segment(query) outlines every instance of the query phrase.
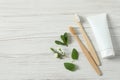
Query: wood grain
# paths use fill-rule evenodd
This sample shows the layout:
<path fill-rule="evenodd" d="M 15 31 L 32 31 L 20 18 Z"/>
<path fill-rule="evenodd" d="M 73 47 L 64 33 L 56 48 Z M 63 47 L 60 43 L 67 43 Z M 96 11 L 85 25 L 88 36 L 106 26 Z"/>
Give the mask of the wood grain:
<path fill-rule="evenodd" d="M 120 65 L 120 31 L 120 0 L 66 0 L 0 0 L 0 80 L 119 80 L 120 78 L 119 73 L 120 75 L 120 69 L 119 71 Z M 60 60 L 56 59 L 53 55 L 49 49 L 51 47 L 56 47 L 56 46 L 53 41 L 59 38 L 59 35 L 65 32 L 68 32 L 68 26 L 71 25 L 76 27 L 76 30 L 80 30 L 79 29 L 74 22 L 74 13 L 78 13 L 79 15 L 83 16 L 84 25 L 86 30 L 98 53 L 100 54 L 94 38 L 94 36 L 88 23 L 85 19 L 85 16 L 93 14 L 103 13 L 104 12 L 105 12 L 109 14 L 110 30 L 115 51 L 117 56 L 113 59 L 101 59 L 102 64 L 101 68 L 103 72 L 104 73 L 102 77 L 96 76 L 92 68 L 88 63 L 86 59 L 79 50 L 80 56 L 79 61 L 76 62 L 80 69 L 75 72 L 70 72 L 65 69 L 64 68 L 63 63 L 67 61 L 70 61 L 70 59 Z M 70 53 L 72 49 L 73 48 L 80 49 L 76 42 L 73 39 L 72 42 L 69 47 L 69 49 L 67 48 L 64 49 Z M 81 34 L 78 32 L 79 37 L 81 38 Z"/>

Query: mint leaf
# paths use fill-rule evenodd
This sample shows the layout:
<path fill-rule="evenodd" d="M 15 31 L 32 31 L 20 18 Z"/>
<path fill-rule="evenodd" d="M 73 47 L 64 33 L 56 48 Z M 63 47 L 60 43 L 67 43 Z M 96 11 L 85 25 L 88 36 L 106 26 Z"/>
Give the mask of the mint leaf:
<path fill-rule="evenodd" d="M 61 38 L 64 43 L 66 42 L 64 35 L 61 35 Z"/>
<path fill-rule="evenodd" d="M 65 68 L 70 71 L 75 71 L 76 69 L 76 65 L 72 63 L 66 62 L 65 61 L 64 66 Z"/>
<path fill-rule="evenodd" d="M 66 45 L 62 42 L 57 40 L 54 42 L 59 45 Z"/>
<path fill-rule="evenodd" d="M 57 53 L 57 51 L 55 49 L 51 48 L 50 49 L 55 53 Z"/>
<path fill-rule="evenodd" d="M 63 45 L 68 46 L 68 34 L 65 32 L 64 34 L 60 36 L 62 41 L 56 40 L 55 43 L 59 45 Z"/>
<path fill-rule="evenodd" d="M 67 45 L 68 43 L 68 35 L 65 31 L 64 35 L 61 35 L 61 38 L 63 42 Z"/>
<path fill-rule="evenodd" d="M 77 60 L 79 56 L 78 51 L 74 48 L 72 51 L 72 56 L 71 54 L 72 59 Z"/>
<path fill-rule="evenodd" d="M 64 35 L 65 43 L 68 44 L 68 35 L 65 31 Z"/>

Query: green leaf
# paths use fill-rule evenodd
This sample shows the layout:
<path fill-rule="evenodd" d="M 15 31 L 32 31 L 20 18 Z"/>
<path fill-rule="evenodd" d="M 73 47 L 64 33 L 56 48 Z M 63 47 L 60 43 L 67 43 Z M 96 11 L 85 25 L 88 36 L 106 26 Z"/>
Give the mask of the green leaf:
<path fill-rule="evenodd" d="M 64 43 L 66 42 L 64 35 L 61 35 L 61 38 Z"/>
<path fill-rule="evenodd" d="M 62 42 L 57 40 L 54 42 L 59 45 L 66 45 Z"/>
<path fill-rule="evenodd" d="M 55 54 L 56 52 L 53 48 L 50 48 Z"/>
<path fill-rule="evenodd" d="M 55 43 L 59 45 L 69 46 L 68 45 L 68 36 L 66 32 L 64 34 L 60 36 L 62 41 L 55 40 Z"/>
<path fill-rule="evenodd" d="M 68 45 L 68 35 L 65 31 L 64 35 L 61 35 L 61 38 L 63 42 L 67 47 Z"/>
<path fill-rule="evenodd" d="M 65 64 L 64 62 L 64 66 L 67 70 L 71 71 L 75 71 L 76 69 L 76 65 L 72 63 L 66 62 Z"/>
<path fill-rule="evenodd" d="M 77 60 L 79 56 L 78 51 L 74 48 L 72 51 L 72 56 L 71 54 L 72 59 Z"/>
<path fill-rule="evenodd" d="M 68 35 L 65 31 L 64 36 L 66 45 L 67 43 L 68 45 Z"/>

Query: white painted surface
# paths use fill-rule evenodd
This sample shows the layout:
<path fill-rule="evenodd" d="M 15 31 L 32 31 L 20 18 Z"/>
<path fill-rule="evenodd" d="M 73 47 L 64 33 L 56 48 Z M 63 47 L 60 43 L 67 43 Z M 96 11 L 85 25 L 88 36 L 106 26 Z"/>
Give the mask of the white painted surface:
<path fill-rule="evenodd" d="M 0 0 L 0 80 L 119 80 L 120 78 L 119 73 L 120 75 L 120 52 L 119 54 L 120 48 L 120 0 L 67 0 Z M 59 38 L 59 35 L 65 32 L 68 32 L 68 25 L 72 25 L 76 27 L 76 29 L 79 29 L 74 22 L 73 16 L 75 15 L 72 14 L 77 13 L 82 16 L 86 16 L 90 14 L 102 13 L 106 11 L 109 15 L 109 22 L 111 22 L 110 30 L 111 32 L 113 43 L 117 56 L 113 59 L 108 60 L 106 59 L 101 59 L 102 63 L 101 69 L 103 72 L 103 76 L 99 77 L 94 71 L 82 53 L 80 53 L 80 58 L 78 59 L 80 60 L 75 63 L 79 65 L 80 69 L 75 72 L 70 72 L 65 69 L 64 68 L 63 63 L 67 61 L 69 61 L 69 59 L 61 60 L 59 60 L 55 58 L 54 57 L 49 49 L 51 47 L 56 47 L 56 46 L 53 41 Z M 96 45 L 94 37 L 89 26 L 89 25 L 85 19 L 84 24 L 85 28 L 88 33 L 98 52 L 99 52 Z M 69 47 L 70 48 L 66 48 L 66 51 L 71 52 L 72 48 L 76 48 L 80 50 L 76 42 L 73 40 Z M 79 36 L 81 36 L 79 32 Z"/>

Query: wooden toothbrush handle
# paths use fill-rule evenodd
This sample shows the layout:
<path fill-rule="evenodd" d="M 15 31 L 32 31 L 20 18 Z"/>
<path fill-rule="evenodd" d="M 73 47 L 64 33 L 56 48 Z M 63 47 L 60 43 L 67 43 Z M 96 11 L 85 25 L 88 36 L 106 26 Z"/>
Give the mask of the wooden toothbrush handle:
<path fill-rule="evenodd" d="M 88 60 L 89 62 L 92 66 L 98 75 L 102 75 L 102 73 L 97 65 L 92 57 L 87 49 L 78 37 L 79 36 L 75 35 L 74 36 L 78 43 L 81 48 L 81 49 Z"/>
<path fill-rule="evenodd" d="M 78 24 L 80 28 L 80 32 L 82 33 L 83 37 L 86 42 L 88 50 L 90 51 L 91 55 L 95 61 L 97 65 L 100 65 L 100 61 L 96 52 L 92 44 L 92 43 L 88 37 L 84 29 L 83 28 L 82 24 L 79 22 L 76 23 Z"/>

